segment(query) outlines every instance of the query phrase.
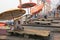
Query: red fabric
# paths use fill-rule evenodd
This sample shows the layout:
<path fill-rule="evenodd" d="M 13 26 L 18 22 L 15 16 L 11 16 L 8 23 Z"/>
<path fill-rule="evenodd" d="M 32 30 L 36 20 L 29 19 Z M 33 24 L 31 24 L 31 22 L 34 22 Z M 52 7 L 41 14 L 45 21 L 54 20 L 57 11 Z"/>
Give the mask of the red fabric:
<path fill-rule="evenodd" d="M 6 25 L 4 24 L 0 24 L 0 27 Z"/>
<path fill-rule="evenodd" d="M 0 23 L 0 27 L 5 26 L 5 23 Z"/>
<path fill-rule="evenodd" d="M 52 1 L 50 0 L 46 0 L 46 2 L 50 3 Z"/>

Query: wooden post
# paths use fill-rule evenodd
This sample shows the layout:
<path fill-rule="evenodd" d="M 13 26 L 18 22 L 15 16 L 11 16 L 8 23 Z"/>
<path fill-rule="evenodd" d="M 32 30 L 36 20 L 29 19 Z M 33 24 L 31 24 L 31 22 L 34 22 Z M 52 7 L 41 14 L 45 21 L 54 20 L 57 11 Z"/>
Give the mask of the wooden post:
<path fill-rule="evenodd" d="M 19 6 L 23 5 L 22 4 L 22 2 L 23 1 L 19 0 L 20 3 Z M 21 8 L 20 7 L 20 9 L 21 9 Z"/>
<path fill-rule="evenodd" d="M 21 6 L 22 1 L 20 0 L 19 1 Z"/>

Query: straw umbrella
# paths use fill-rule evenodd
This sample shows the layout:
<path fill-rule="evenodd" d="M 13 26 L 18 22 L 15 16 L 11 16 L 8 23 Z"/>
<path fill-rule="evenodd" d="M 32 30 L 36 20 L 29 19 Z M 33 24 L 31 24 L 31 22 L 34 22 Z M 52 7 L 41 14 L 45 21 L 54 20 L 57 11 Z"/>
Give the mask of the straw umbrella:
<path fill-rule="evenodd" d="M 26 11 L 22 9 L 12 9 L 14 10 L 9 10 L 1 13 L 0 16 L 0 20 L 15 20 L 19 18 L 17 17 L 20 17 L 26 13 Z M 15 21 L 14 23 L 14 27 L 16 27 Z"/>

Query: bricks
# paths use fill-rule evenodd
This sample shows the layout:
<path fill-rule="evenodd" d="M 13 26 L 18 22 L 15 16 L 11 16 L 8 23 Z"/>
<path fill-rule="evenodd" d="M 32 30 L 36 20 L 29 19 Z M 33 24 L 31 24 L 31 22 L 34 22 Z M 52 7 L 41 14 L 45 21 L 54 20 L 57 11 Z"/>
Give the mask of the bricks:
<path fill-rule="evenodd" d="M 58 34 L 56 34 L 53 39 L 56 40 L 60 40 L 60 35 Z"/>
<path fill-rule="evenodd" d="M 1 40 L 7 40 L 7 36 L 2 35 L 4 36 L 2 36 L 1 34 L 0 39 Z"/>

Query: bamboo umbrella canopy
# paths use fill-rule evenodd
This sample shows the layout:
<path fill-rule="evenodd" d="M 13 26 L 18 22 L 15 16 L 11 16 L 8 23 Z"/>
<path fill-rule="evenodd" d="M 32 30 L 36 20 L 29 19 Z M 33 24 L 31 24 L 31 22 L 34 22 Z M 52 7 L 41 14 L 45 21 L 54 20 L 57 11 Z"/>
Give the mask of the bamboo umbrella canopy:
<path fill-rule="evenodd" d="M 26 13 L 26 11 L 22 9 L 12 9 L 14 10 L 10 10 L 0 13 L 0 20 L 10 20 L 21 16 Z"/>
<path fill-rule="evenodd" d="M 30 8 L 36 5 L 37 4 L 31 1 L 33 0 L 28 0 L 31 2 L 22 3 L 22 0 L 19 0 L 20 4 L 19 6 L 18 4 L 18 8 Z"/>

